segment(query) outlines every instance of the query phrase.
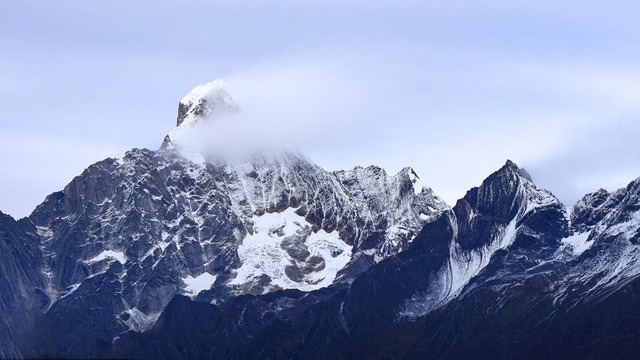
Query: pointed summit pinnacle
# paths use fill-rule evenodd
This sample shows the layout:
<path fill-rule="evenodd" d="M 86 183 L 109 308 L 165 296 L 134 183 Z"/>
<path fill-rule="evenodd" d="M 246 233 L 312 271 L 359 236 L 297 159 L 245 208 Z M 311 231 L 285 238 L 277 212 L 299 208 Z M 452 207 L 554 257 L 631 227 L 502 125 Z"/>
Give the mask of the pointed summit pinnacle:
<path fill-rule="evenodd" d="M 203 85 L 199 85 L 193 89 L 180 101 L 178 111 L 177 126 L 191 119 L 210 117 L 222 112 L 235 111 L 239 110 L 238 106 L 229 94 L 226 85 L 223 80 L 219 79 Z"/>
<path fill-rule="evenodd" d="M 525 179 L 531 182 L 533 182 L 533 181 L 529 173 L 523 168 L 518 167 L 518 165 L 512 161 L 511 160 L 507 160 L 504 166 L 504 167 L 508 168 L 512 168 L 516 173 Z"/>
<path fill-rule="evenodd" d="M 506 159 L 508 160 L 506 161 L 505 166 L 512 167 L 517 169 L 518 168 L 517 164 L 516 164 L 512 161 L 510 159 Z"/>
<path fill-rule="evenodd" d="M 239 107 L 230 95 L 223 80 L 219 79 L 202 85 L 199 85 L 190 91 L 179 103 L 176 128 L 172 129 L 164 138 L 161 148 L 166 148 L 181 137 L 184 144 L 193 141 L 186 138 L 193 138 L 193 131 L 186 130 L 189 126 L 181 126 L 184 125 L 193 125 L 208 119 L 217 117 L 218 115 L 234 113 L 239 111 Z M 184 130 L 192 135 L 186 137 Z"/>

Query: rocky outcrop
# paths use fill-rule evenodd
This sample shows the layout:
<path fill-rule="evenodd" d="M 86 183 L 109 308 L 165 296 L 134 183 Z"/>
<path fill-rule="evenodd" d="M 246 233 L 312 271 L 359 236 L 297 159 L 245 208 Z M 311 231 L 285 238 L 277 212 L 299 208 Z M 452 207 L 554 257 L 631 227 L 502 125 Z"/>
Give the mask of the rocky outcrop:
<path fill-rule="evenodd" d="M 0 213 L 0 335 L 0 358 L 17 358 L 21 355 L 16 345 L 32 328 L 37 314 L 49 308 L 50 300 L 45 293 L 47 274 L 42 267 L 43 253 L 39 246 L 39 238 L 37 234 L 37 228 L 27 219 L 16 221 L 8 215 Z"/>

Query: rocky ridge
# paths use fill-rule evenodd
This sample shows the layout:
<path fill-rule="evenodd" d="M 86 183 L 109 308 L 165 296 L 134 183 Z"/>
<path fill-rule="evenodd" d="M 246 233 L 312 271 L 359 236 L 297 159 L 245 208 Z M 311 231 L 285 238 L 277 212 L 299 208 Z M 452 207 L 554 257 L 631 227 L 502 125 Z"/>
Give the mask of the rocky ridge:
<path fill-rule="evenodd" d="M 21 298 L 10 298 L 7 307 L 31 302 L 35 292 L 39 294 L 37 310 L 31 305 L 27 312 L 35 315 L 30 323 L 36 330 L 27 338 L 33 352 L 21 352 L 25 356 L 88 356 L 127 330 L 144 331 L 153 325 L 172 298 L 181 294 L 199 301 L 219 303 L 242 294 L 263 294 L 283 289 L 313 290 L 348 283 L 372 265 L 408 247 L 423 225 L 436 218 L 449 207 L 427 187 L 420 185 L 418 176 L 408 167 L 392 177 L 379 167 L 356 168 L 350 171 L 329 172 L 314 164 L 302 154 L 284 151 L 250 154 L 240 159 L 215 158 L 215 154 L 201 154 L 195 159 L 187 143 L 173 141 L 174 130 L 166 138 L 160 150 L 132 149 L 121 159 L 106 159 L 90 166 L 61 191 L 51 194 L 28 218 L 21 220 L 33 249 L 26 253 L 33 268 L 28 270 L 30 291 Z M 223 120 L 225 114 L 238 109 L 220 80 L 195 89 L 180 102 L 177 130 Z M 55 328 L 66 328 L 70 331 L 53 336 Z"/>
<path fill-rule="evenodd" d="M 638 255 L 634 241 L 640 232 L 638 213 L 639 179 L 612 194 L 601 191 L 587 195 L 573 207 L 567 208 L 550 193 L 535 186 L 524 172 L 510 161 L 459 200 L 453 209 L 445 211 L 436 221 L 426 224 L 407 249 L 374 265 L 358 276 L 347 288 L 312 292 L 306 295 L 286 292 L 229 302 L 209 309 L 217 312 L 216 319 L 230 319 L 224 326 L 237 332 L 227 338 L 218 325 L 201 324 L 194 329 L 181 322 L 161 322 L 146 334 L 126 334 L 116 345 L 119 354 L 142 356 L 149 350 L 158 357 L 170 357 L 171 351 L 180 343 L 187 351 L 187 357 L 203 358 L 212 341 L 220 344 L 214 353 L 236 358 L 513 358 L 576 358 L 609 356 L 632 357 L 638 349 L 634 338 L 640 329 L 637 324 L 640 317 L 634 302 L 640 295 Z M 163 316 L 193 313 L 196 305 L 176 297 Z M 170 340 L 167 334 L 175 334 L 178 329 L 185 332 L 178 339 Z M 159 348 L 150 347 L 166 340 L 168 344 Z"/>
<path fill-rule="evenodd" d="M 0 357 L 269 358 L 541 358 L 629 357 L 636 353 L 640 319 L 636 299 L 640 298 L 640 178 L 614 193 L 601 190 L 587 195 L 572 207 L 566 207 L 548 191 L 537 187 L 527 173 L 510 160 L 450 208 L 423 184 L 410 167 L 392 176 L 376 166 L 329 173 L 298 152 L 284 151 L 245 153 L 231 158 L 206 151 L 189 143 L 189 131 L 204 132 L 200 126 L 227 120 L 240 110 L 220 80 L 195 88 L 180 102 L 177 127 L 167 135 L 160 150 L 132 149 L 121 159 L 106 159 L 90 166 L 61 191 L 52 194 L 28 217 L 17 221 L 0 213 L 0 284 L 4 290 L 0 298 Z"/>

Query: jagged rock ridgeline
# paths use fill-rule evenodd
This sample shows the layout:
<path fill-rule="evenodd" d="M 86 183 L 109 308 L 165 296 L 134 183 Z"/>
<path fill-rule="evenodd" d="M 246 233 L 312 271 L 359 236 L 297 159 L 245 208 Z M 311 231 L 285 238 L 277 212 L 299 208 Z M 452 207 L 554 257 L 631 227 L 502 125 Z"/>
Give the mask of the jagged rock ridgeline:
<path fill-rule="evenodd" d="M 567 209 L 549 192 L 539 189 L 513 163 L 509 163 L 487 178 L 480 187 L 472 189 L 450 210 L 445 211 L 438 220 L 426 224 L 407 249 L 372 266 L 358 277 L 346 288 L 315 291 L 307 295 L 286 292 L 228 302 L 222 305 L 199 305 L 182 298 L 175 298 L 162 316 L 168 319 L 177 314 L 195 314 L 201 311 L 216 312 L 216 324 L 199 321 L 200 326 L 194 328 L 181 321 L 159 321 L 151 332 L 125 334 L 116 345 L 116 355 L 144 356 L 148 353 L 158 355 L 170 353 L 179 346 L 188 352 L 180 357 L 204 358 L 206 350 L 215 348 L 217 356 L 237 358 L 389 358 L 396 359 L 523 358 L 527 359 L 608 357 L 631 358 L 636 355 L 639 312 L 635 305 L 639 292 L 638 278 L 640 249 L 634 242 L 639 233 L 640 179 L 612 194 L 600 192 L 587 195 L 573 207 Z M 581 219 L 583 214 L 605 208 L 607 214 L 588 226 Z M 248 335 L 237 335 L 244 330 L 249 330 Z"/>
<path fill-rule="evenodd" d="M 121 159 L 107 159 L 90 166 L 61 191 L 50 195 L 23 223 L 29 227 L 35 253 L 29 273 L 32 288 L 46 303 L 33 311 L 32 330 L 25 344 L 24 356 L 82 357 L 98 350 L 103 339 L 111 339 L 128 330 L 143 331 L 152 326 L 174 295 L 185 295 L 195 300 L 218 303 L 243 294 L 262 294 L 285 289 L 315 290 L 331 286 L 344 286 L 372 265 L 407 248 L 422 226 L 435 219 L 449 207 L 421 182 L 413 170 L 407 167 L 394 176 L 375 166 L 329 173 L 299 153 L 286 151 L 266 154 L 256 153 L 241 159 L 214 158 L 209 153 L 194 160 L 192 150 L 168 139 L 160 150 L 132 149 Z M 216 115 L 238 109 L 221 81 L 216 81 L 195 89 L 180 102 L 178 128 L 197 127 L 215 119 Z M 79 336 L 87 340 L 81 347 L 74 346 Z M 25 300 L 11 298 L 8 307 Z M 70 330 L 65 332 L 53 331 L 60 327 Z M 49 332 L 59 333 L 55 337 L 47 336 Z"/>
<path fill-rule="evenodd" d="M 177 127 L 170 132 L 159 150 L 132 149 L 121 159 L 106 159 L 90 166 L 62 190 L 48 196 L 28 217 L 17 221 L 0 214 L 0 358 L 35 357 L 220 358 L 550 358 L 557 354 L 574 359 L 611 353 L 624 357 L 635 352 L 638 312 L 634 307 L 640 263 L 640 179 L 613 193 L 601 189 L 568 208 L 548 191 L 537 187 L 529 174 L 510 160 L 450 208 L 408 167 L 392 176 L 377 166 L 328 172 L 297 151 L 250 152 L 231 158 L 189 146 L 188 130 L 197 133 L 208 123 L 228 121 L 239 108 L 221 80 L 197 87 L 179 102 Z"/>

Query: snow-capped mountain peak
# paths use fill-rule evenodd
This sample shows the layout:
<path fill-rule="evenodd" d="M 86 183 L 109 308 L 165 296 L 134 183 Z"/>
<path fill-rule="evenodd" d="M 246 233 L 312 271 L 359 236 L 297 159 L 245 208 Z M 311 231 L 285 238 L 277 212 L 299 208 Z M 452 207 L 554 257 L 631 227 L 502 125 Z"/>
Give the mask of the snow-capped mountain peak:
<path fill-rule="evenodd" d="M 198 118 L 210 117 L 220 113 L 237 111 L 239 108 L 229 93 L 226 83 L 222 79 L 218 79 L 203 85 L 201 84 L 193 89 L 180 101 L 177 120 L 177 126 L 181 126 L 185 122 L 189 123 L 194 121 Z"/>
<path fill-rule="evenodd" d="M 163 142 L 162 149 L 173 148 L 185 158 L 195 163 L 205 164 L 208 158 L 220 158 L 239 153 L 254 152 L 256 147 L 262 149 L 259 139 L 247 136 L 246 131 L 247 125 L 240 116 L 240 108 L 230 95 L 227 86 L 223 80 L 219 79 L 193 88 L 179 103 L 178 109 L 177 124 L 167 135 Z"/>

